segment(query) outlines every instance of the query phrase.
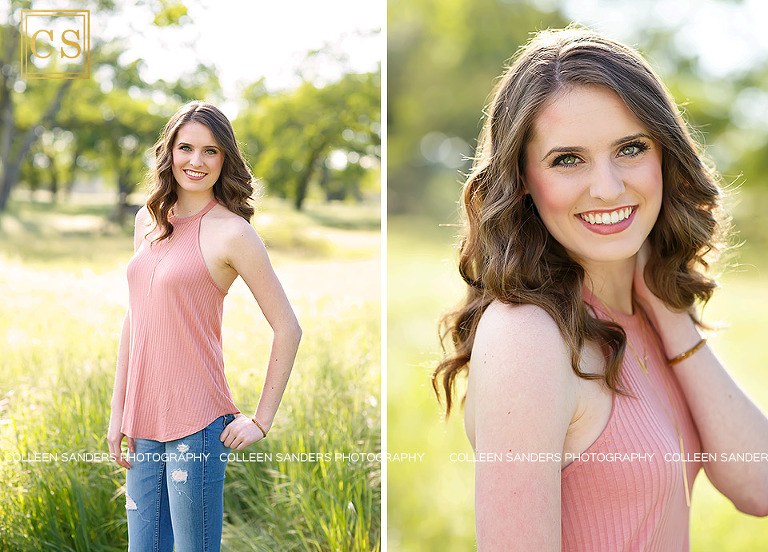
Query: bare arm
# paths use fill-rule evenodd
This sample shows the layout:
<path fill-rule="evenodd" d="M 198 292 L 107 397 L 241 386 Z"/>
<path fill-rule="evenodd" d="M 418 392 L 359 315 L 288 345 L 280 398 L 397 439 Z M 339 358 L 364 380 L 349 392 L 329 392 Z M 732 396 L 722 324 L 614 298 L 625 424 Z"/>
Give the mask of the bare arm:
<path fill-rule="evenodd" d="M 124 408 L 130 344 L 130 310 L 124 317 L 119 344 L 113 392 L 111 403 L 110 421 L 107 438 L 109 450 L 113 459 L 123 467 L 130 468 L 130 464 L 121 456 L 121 445 L 124 435 L 121 430 Z M 136 252 L 142 243 L 143 237 L 146 232 L 146 222 L 148 215 L 145 206 L 136 214 L 134 236 L 134 252 Z M 128 450 L 134 452 L 133 438 L 127 437 Z"/>
<path fill-rule="evenodd" d="M 718 461 L 722 454 L 747 453 L 768 453 L 768 419 L 731 377 L 709 347 L 704 347 L 672 368 L 683 390 L 694 421 L 700 436 L 703 450 L 716 455 Z M 743 512 L 758 516 L 768 516 L 768 461 L 750 462 L 717 461 L 704 463 L 704 468 L 711 483 Z M 670 359 L 690 349 L 702 338 L 688 314 L 673 311 L 650 292 L 641 276 L 646 252 L 642 253 L 635 276 L 635 293 L 662 337 L 666 355 Z"/>
<path fill-rule="evenodd" d="M 472 353 L 469 388 L 474 422 L 468 431 L 474 433 L 477 460 L 491 460 L 476 462 L 476 526 L 479 552 L 511 549 L 512 543 L 518 550 L 559 551 L 561 546 L 561 464 L 560 460 L 567 431 L 578 401 L 576 389 L 572 382 L 569 356 L 554 321 L 540 308 L 529 305 L 513 307 L 494 302 L 480 321 Z M 514 454 L 551 453 L 557 460 L 540 462 L 514 461 Z"/>
<path fill-rule="evenodd" d="M 263 243 L 253 228 L 243 221 L 227 241 L 227 262 L 242 278 L 247 284 L 273 331 L 273 340 L 264 383 L 254 417 L 266 432 L 271 428 L 289 378 L 296 355 L 302 332 L 297 319 L 282 287 L 272 267 Z M 264 437 L 260 429 L 246 417 L 242 416 L 229 424 L 220 437 L 226 446 L 240 450 Z"/>

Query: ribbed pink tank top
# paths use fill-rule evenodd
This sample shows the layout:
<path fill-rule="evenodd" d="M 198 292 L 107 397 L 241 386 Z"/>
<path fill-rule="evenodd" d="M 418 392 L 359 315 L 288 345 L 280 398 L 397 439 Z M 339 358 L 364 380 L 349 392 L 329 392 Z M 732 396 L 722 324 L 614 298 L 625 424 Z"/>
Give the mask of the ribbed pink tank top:
<path fill-rule="evenodd" d="M 633 397 L 614 395 L 612 411 L 607 426 L 585 453 L 596 455 L 569 463 L 561 472 L 562 506 L 562 551 L 626 551 L 671 552 L 689 551 L 689 510 L 686 500 L 679 441 L 672 409 L 673 404 L 678 427 L 683 438 L 686 458 L 701 451 L 701 445 L 683 393 L 673 372 L 667 367 L 659 335 L 638 311 L 632 316 L 611 312 L 625 332 L 637 355 L 644 356 L 643 323 L 647 342 L 648 376 L 644 372 L 628 344 L 623 361 L 621 379 Z M 613 461 L 599 461 L 599 453 L 631 453 L 646 454 L 647 460 Z M 612 320 L 607 311 L 589 290 L 584 287 L 584 298 L 601 320 Z M 701 466 L 700 462 L 687 462 L 686 466 L 689 491 Z"/>
<path fill-rule="evenodd" d="M 175 440 L 192 434 L 204 428 L 221 415 L 240 412 L 235 405 L 225 377 L 221 333 L 224 292 L 213 280 L 202 256 L 199 241 L 201 218 L 217 204 L 214 198 L 203 210 L 191 217 L 168 217 L 174 228 L 171 238 L 152 243 L 155 232 L 148 236 L 127 265 L 129 291 L 130 339 L 128 372 L 122 431 L 126 436 L 164 441 Z"/>

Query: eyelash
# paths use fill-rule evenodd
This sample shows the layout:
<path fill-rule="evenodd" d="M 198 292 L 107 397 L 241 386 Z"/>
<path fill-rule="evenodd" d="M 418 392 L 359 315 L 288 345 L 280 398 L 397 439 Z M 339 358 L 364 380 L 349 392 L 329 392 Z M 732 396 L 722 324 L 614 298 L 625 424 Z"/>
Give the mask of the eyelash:
<path fill-rule="evenodd" d="M 183 145 L 178 147 L 180 148 L 179 149 L 183 151 L 185 151 L 189 150 L 189 146 Z M 210 152 L 212 154 L 210 155 L 215 155 L 217 152 L 217 150 L 211 149 L 207 149 L 206 152 Z"/>
<path fill-rule="evenodd" d="M 622 156 L 633 158 L 648 150 L 650 146 L 644 142 L 640 141 L 635 141 L 623 145 L 619 148 L 619 152 L 627 148 L 637 148 L 636 152 Z M 563 160 L 571 157 L 576 158 L 579 157 L 572 153 L 565 153 L 555 158 L 551 163 L 551 167 L 570 167 L 575 165 L 575 163 L 568 164 L 562 163 Z"/>

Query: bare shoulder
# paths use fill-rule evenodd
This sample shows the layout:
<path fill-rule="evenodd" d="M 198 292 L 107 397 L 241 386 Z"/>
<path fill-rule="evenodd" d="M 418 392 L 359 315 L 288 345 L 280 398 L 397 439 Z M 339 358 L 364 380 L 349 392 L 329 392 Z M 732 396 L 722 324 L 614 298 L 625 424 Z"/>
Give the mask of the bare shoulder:
<path fill-rule="evenodd" d="M 473 347 L 472 360 L 493 358 L 499 360 L 497 368 L 501 369 L 505 366 L 512 367 L 521 365 L 529 368 L 536 366 L 552 375 L 557 370 L 564 360 L 569 362 L 569 354 L 563 338 L 555 321 L 543 308 L 531 304 L 517 305 L 505 304 L 499 301 L 495 301 L 488 306 L 479 323 Z"/>
<path fill-rule="evenodd" d="M 209 242 L 215 251 L 220 262 L 233 268 L 242 275 L 242 270 L 246 268 L 246 264 L 264 265 L 268 260 L 265 247 L 261 238 L 251 224 L 242 217 L 231 211 L 219 203 L 203 219 L 201 230 L 201 244 L 204 239 Z"/>
<path fill-rule="evenodd" d="M 555 321 L 544 309 L 533 305 L 510 305 L 495 301 L 486 310 L 479 322 L 471 355 L 465 415 L 465 428 L 473 445 L 477 432 L 486 424 L 496 425 L 494 421 L 505 420 L 510 412 L 518 412 L 517 421 L 524 421 L 544 404 L 552 406 L 547 411 L 558 419 L 551 420 L 557 427 L 557 433 L 564 435 L 578 402 L 578 388 L 570 363 L 570 353 Z"/>
<path fill-rule="evenodd" d="M 497 301 L 488 306 L 479 323 L 471 356 L 465 415 L 465 429 L 476 453 L 494 461 L 476 463 L 475 471 L 475 506 L 478 550 L 507 550 L 510 542 L 522 543 L 521 550 L 559 550 L 561 463 L 559 459 L 564 448 L 567 431 L 578 402 L 578 392 L 571 375 L 569 352 L 555 322 L 543 308 L 531 305 L 508 305 Z M 516 461 L 534 454 L 542 461 Z"/>
<path fill-rule="evenodd" d="M 151 215 L 146 205 L 143 205 L 137 212 L 135 217 L 134 236 L 134 250 L 137 251 L 145 237 L 150 231 L 152 227 L 152 220 Z"/>
<path fill-rule="evenodd" d="M 223 205 L 219 204 L 212 209 L 205 217 L 205 222 L 214 228 L 216 233 L 223 241 L 228 243 L 233 241 L 242 243 L 243 240 L 248 241 L 256 240 L 261 241 L 252 225 L 242 217 L 231 211 Z"/>
<path fill-rule="evenodd" d="M 137 212 L 135 218 L 136 229 L 137 228 L 148 226 L 151 224 L 151 216 L 149 211 L 146 205 L 143 205 Z"/>

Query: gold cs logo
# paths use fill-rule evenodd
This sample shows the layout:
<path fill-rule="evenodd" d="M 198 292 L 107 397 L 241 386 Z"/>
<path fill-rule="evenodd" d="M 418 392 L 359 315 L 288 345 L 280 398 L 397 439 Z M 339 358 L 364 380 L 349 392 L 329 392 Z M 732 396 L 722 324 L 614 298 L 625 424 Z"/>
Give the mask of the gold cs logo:
<path fill-rule="evenodd" d="M 90 77 L 90 10 L 22 10 L 21 24 L 22 64 L 21 77 L 27 79 L 86 79 Z"/>

